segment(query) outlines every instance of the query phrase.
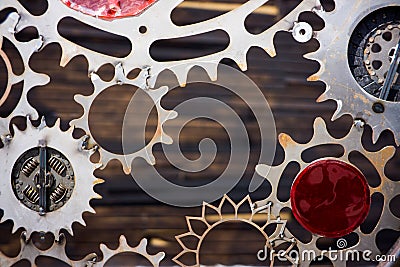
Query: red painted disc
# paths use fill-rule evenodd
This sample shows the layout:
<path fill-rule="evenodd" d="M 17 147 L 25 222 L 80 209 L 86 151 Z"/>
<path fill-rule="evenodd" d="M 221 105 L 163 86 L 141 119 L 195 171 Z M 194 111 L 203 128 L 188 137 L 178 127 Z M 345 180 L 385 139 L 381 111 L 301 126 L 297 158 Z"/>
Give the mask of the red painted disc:
<path fill-rule="evenodd" d="M 368 214 L 370 207 L 370 191 L 365 177 L 358 169 L 347 163 L 338 160 L 328 159 L 313 162 L 299 173 L 292 186 L 291 193 L 291 203 L 294 216 L 303 227 L 312 233 L 327 237 L 340 237 L 350 233 L 356 229 L 365 219 Z"/>
<path fill-rule="evenodd" d="M 65 4 L 71 8 L 91 16 L 102 17 L 100 18 L 111 19 L 120 18 L 138 15 L 155 2 L 157 0 L 60 0 Z"/>

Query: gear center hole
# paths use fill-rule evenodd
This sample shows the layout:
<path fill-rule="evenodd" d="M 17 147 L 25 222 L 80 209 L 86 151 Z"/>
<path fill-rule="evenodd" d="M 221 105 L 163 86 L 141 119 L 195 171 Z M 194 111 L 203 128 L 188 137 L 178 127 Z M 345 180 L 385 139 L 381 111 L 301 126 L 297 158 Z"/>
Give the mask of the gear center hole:
<path fill-rule="evenodd" d="M 61 152 L 49 147 L 45 147 L 45 156 L 42 156 L 43 150 L 39 147 L 35 147 L 23 153 L 17 160 L 14 165 L 12 172 L 11 182 L 14 193 L 17 199 L 28 208 L 37 212 L 41 212 L 44 208 L 44 212 L 52 212 L 59 209 L 65 205 L 71 197 L 75 184 L 75 174 L 70 162 Z M 41 188 L 45 188 L 44 192 Z"/>
<path fill-rule="evenodd" d="M 129 85 L 115 85 L 102 92 L 94 101 L 89 113 L 89 125 L 91 133 L 98 144 L 107 151 L 118 154 L 128 154 L 136 152 L 145 147 L 152 140 L 156 133 L 158 122 L 158 117 L 156 108 L 152 99 L 147 92 L 139 88 Z M 125 133 L 122 138 L 123 128 Z"/>

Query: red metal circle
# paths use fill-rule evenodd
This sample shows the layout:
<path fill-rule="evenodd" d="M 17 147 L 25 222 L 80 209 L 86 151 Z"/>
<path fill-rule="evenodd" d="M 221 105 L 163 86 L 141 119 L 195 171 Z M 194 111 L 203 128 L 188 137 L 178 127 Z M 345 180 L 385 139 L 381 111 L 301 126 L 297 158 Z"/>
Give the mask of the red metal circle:
<path fill-rule="evenodd" d="M 69 7 L 73 9 L 92 16 L 108 19 L 120 18 L 138 15 L 155 2 L 157 0 L 60 0 Z"/>
<path fill-rule="evenodd" d="M 340 237 L 352 232 L 365 220 L 370 208 L 370 191 L 365 177 L 358 169 L 347 163 L 338 160 L 328 159 L 323 160 L 319 160 L 311 164 L 298 174 L 292 186 L 290 195 L 293 214 L 300 224 L 306 229 L 312 233 L 327 237 Z"/>

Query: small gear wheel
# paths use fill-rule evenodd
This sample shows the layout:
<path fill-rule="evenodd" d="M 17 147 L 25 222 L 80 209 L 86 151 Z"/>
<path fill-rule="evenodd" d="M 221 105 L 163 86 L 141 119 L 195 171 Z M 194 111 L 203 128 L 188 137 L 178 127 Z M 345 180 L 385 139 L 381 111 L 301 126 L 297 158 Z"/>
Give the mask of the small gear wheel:
<path fill-rule="evenodd" d="M 146 160 L 150 164 L 155 165 L 155 159 L 152 153 L 153 146 L 157 143 L 172 143 L 172 139 L 164 132 L 163 125 L 166 121 L 173 119 L 177 116 L 177 112 L 165 110 L 161 105 L 161 98 L 168 93 L 168 88 L 164 86 L 157 89 L 149 89 L 144 91 L 152 100 L 157 111 L 158 119 L 158 124 L 156 133 L 148 144 L 137 151 L 127 154 L 120 154 L 114 153 L 103 148 L 99 148 L 100 160 L 102 164 L 102 168 L 105 168 L 110 161 L 114 159 L 118 160 L 122 164 L 124 172 L 128 175 L 131 171 L 132 162 L 135 158 L 140 157 Z M 91 79 L 95 89 L 93 94 L 89 96 L 77 95 L 75 97 L 75 101 L 79 103 L 84 109 L 84 114 L 79 118 L 71 121 L 71 125 L 82 129 L 87 133 L 92 136 L 89 123 L 89 113 L 94 101 L 102 92 L 115 85 L 120 85 L 125 84 L 135 86 L 139 86 L 135 82 L 126 78 L 123 71 L 122 65 L 118 65 L 115 69 L 114 77 L 111 81 L 107 82 L 103 80 L 96 74 L 91 74 Z M 96 142 L 93 137 L 91 141 Z"/>
<path fill-rule="evenodd" d="M 375 239 L 378 233 L 385 229 L 397 230 L 400 225 L 400 219 L 393 214 L 389 206 L 390 201 L 400 194 L 400 182 L 391 180 L 385 175 L 384 169 L 388 160 L 394 156 L 395 149 L 392 145 L 375 152 L 367 151 L 363 146 L 361 140 L 363 132 L 362 124 L 355 124 L 347 135 L 339 140 L 330 135 L 322 118 L 317 118 L 314 123 L 314 135 L 308 143 L 303 144 L 295 142 L 289 135 L 283 133 L 279 137 L 279 141 L 285 152 L 285 158 L 283 163 L 277 166 L 259 165 L 256 168 L 257 173 L 267 179 L 272 186 L 272 193 L 264 200 L 255 203 L 256 207 L 272 202 L 272 213 L 278 213 L 285 208 L 290 208 L 294 216 L 301 225 L 312 234 L 311 240 L 307 241 L 298 240 L 297 245 L 301 256 L 302 251 L 314 251 L 317 257 L 321 256 L 321 249 L 317 247 L 317 243 L 320 238 L 342 238 L 354 232 L 359 238 L 358 242 L 347 247 L 340 247 L 345 251 L 354 250 L 363 251 L 370 250 L 372 256 L 380 253 Z M 303 152 L 322 145 L 339 145 L 343 147 L 344 151 L 343 155 L 337 157 L 321 158 L 309 163 L 303 159 Z M 379 175 L 380 183 L 376 185 L 366 179 L 362 172 L 350 162 L 349 157 L 353 151 L 358 151 L 371 163 Z M 375 224 L 372 231 L 366 232 L 360 227 L 369 214 L 371 203 L 371 197 L 376 194 L 383 196 L 383 207 L 379 219 Z M 300 169 L 290 188 L 290 197 L 286 198 L 279 197 L 278 190 L 281 184 L 289 180 L 283 173 L 291 162 L 297 163 Z M 302 265 L 309 265 L 313 258 L 303 259 Z M 338 258 L 331 259 L 334 265 L 344 263 Z"/>
<path fill-rule="evenodd" d="M 158 267 L 165 256 L 165 252 L 160 252 L 154 255 L 150 255 L 147 251 L 147 239 L 142 239 L 137 247 L 132 247 L 128 244 L 125 236 L 120 236 L 118 248 L 114 250 L 110 249 L 105 245 L 101 243 L 100 248 L 103 254 L 103 259 L 98 262 L 94 262 L 92 266 L 95 267 L 101 267 L 105 266 L 110 259 L 115 256 L 119 254 L 126 253 L 134 253 L 142 256 L 148 260 L 152 267 Z"/>
<path fill-rule="evenodd" d="M 20 228 L 25 228 L 28 240 L 33 232 L 52 232 L 57 239 L 61 229 L 65 229 L 72 235 L 72 223 L 78 222 L 85 226 L 82 213 L 87 212 L 96 213 L 90 205 L 89 200 L 102 197 L 94 192 L 94 186 L 104 181 L 93 176 L 93 172 L 101 165 L 92 163 L 89 158 L 94 153 L 94 149 L 87 150 L 85 146 L 86 138 L 79 140 L 72 138 L 73 127 L 64 133 L 60 128 L 60 120 L 57 121 L 54 127 L 48 127 L 43 119 L 39 127 L 34 127 L 28 117 L 26 131 L 21 131 L 14 126 L 14 136 L 4 139 L 4 146 L 0 151 L 1 178 L 3 177 L 0 183 L 0 207 L 4 212 L 1 222 L 12 220 L 14 224 L 13 233 Z"/>

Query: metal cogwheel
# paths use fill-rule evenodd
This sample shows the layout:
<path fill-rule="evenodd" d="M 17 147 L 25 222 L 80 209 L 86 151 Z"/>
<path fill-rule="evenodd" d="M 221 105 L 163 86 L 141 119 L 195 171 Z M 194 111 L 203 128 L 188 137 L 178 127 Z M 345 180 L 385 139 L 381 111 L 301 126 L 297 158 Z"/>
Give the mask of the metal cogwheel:
<path fill-rule="evenodd" d="M 16 9 L 20 19 L 16 28 L 17 32 L 31 26 L 38 29 L 39 35 L 43 36 L 43 47 L 51 43 L 59 43 L 62 49 L 62 56 L 60 64 L 64 66 L 74 57 L 81 55 L 85 56 L 89 64 L 89 73 L 95 72 L 102 66 L 109 63 L 115 66 L 122 64 L 125 74 L 138 67 L 142 70 L 136 79 L 140 88 L 153 87 L 159 73 L 167 69 L 171 70 L 177 77 L 181 85 L 185 84 L 189 70 L 195 66 L 203 67 L 214 81 L 217 77 L 217 65 L 222 59 L 227 58 L 233 59 L 244 72 L 247 68 L 246 53 L 252 47 L 262 47 L 271 57 L 276 55 L 273 41 L 275 34 L 279 31 L 293 31 L 297 37 L 300 30 L 310 30 L 309 26 L 304 29 L 304 23 L 297 25 L 298 14 L 319 8 L 315 0 L 304 0 L 284 18 L 271 27 L 260 34 L 254 35 L 245 30 L 245 18 L 269 0 L 252 0 L 229 12 L 209 20 L 184 26 L 176 26 L 171 19 L 171 12 L 184 0 L 156 1 L 139 15 L 110 20 L 101 19 L 97 16 L 92 16 L 82 13 L 83 9 L 75 4 L 74 1 L 64 0 L 65 4 L 61 0 L 53 1 L 47 1 L 48 7 L 45 13 L 39 16 L 31 15 L 18 1 L 10 0 L 2 0 L 0 4 L 0 10 L 9 7 Z M 172 61 L 160 62 L 153 59 L 150 54 L 150 46 L 158 40 L 165 40 L 191 36 L 209 32 L 222 29 L 229 35 L 230 43 L 226 49 L 220 52 L 197 58 L 178 61 Z M 78 45 L 62 37 L 57 30 L 60 21 L 67 17 L 72 17 L 89 25 L 120 36 L 126 37 L 131 43 L 133 48 L 130 54 L 123 58 L 118 58 L 96 52 Z M 306 41 L 304 36 L 297 38 L 302 42 Z M 307 31 L 308 39 L 313 36 Z M 88 14 L 97 15 L 86 10 Z M 147 30 L 141 32 L 140 28 Z"/>
<path fill-rule="evenodd" d="M 168 88 L 164 86 L 158 89 L 144 90 L 144 91 L 152 100 L 157 111 L 158 119 L 158 125 L 155 134 L 149 143 L 139 150 L 130 154 L 118 154 L 108 151 L 103 148 L 99 148 L 100 160 L 104 169 L 107 165 L 107 163 L 114 159 L 119 160 L 123 167 L 124 172 L 128 175 L 131 171 L 132 162 L 135 158 L 140 157 L 146 160 L 150 164 L 155 165 L 155 159 L 152 153 L 153 146 L 157 143 L 165 143 L 167 144 L 172 143 L 172 139 L 163 131 L 163 124 L 168 120 L 175 118 L 178 114 L 174 111 L 170 111 L 163 109 L 160 102 L 163 96 L 168 93 Z M 121 65 L 117 65 L 115 69 L 115 74 L 113 79 L 108 82 L 104 81 L 96 74 L 91 74 L 91 79 L 95 89 L 93 94 L 89 96 L 77 95 L 75 96 L 75 100 L 84 108 L 84 115 L 78 119 L 71 121 L 71 125 L 82 129 L 92 136 L 90 133 L 89 120 L 89 115 L 92 104 L 98 95 L 112 86 L 125 84 L 134 86 L 138 86 L 135 82 L 128 79 L 125 76 Z M 94 139 L 93 142 L 97 142 Z"/>
<path fill-rule="evenodd" d="M 394 135 L 396 143 L 400 145 L 400 125 L 399 121 L 400 105 L 398 101 L 399 80 L 398 69 L 400 49 L 396 49 L 399 39 L 397 26 L 400 20 L 399 2 L 390 0 L 371 1 L 367 2 L 357 1 L 335 0 L 335 9 L 331 12 L 325 12 L 317 9 L 315 13 L 325 21 L 325 28 L 315 33 L 315 37 L 320 43 L 319 49 L 315 52 L 305 55 L 306 58 L 318 61 L 321 65 L 320 71 L 308 78 L 312 81 L 323 81 L 326 85 L 326 91 L 319 97 L 318 101 L 335 100 L 337 104 L 337 109 L 332 119 L 336 119 L 345 114 L 349 114 L 355 119 L 361 119 L 371 126 L 373 130 L 373 142 L 377 141 L 382 131 L 389 129 Z M 384 30 L 391 36 L 385 40 L 380 37 Z"/>
<path fill-rule="evenodd" d="M 48 127 L 43 119 L 38 128 L 33 127 L 28 117 L 26 131 L 21 131 L 14 126 L 14 136 L 9 136 L 3 139 L 4 147 L 0 149 L 1 181 L 0 207 L 4 212 L 1 222 L 12 220 L 14 224 L 13 233 L 20 228 L 25 228 L 27 239 L 31 236 L 32 232 L 50 232 L 54 234 L 57 240 L 61 229 L 65 229 L 72 235 L 72 225 L 75 221 L 85 226 L 83 218 L 83 212 L 96 213 L 90 205 L 89 200 L 102 197 L 94 192 L 94 186 L 104 181 L 93 176 L 93 171 L 100 166 L 91 162 L 89 158 L 94 153 L 94 149 L 86 149 L 87 136 L 80 140 L 72 138 L 73 127 L 64 133 L 60 128 L 60 120 L 52 127 Z"/>
<path fill-rule="evenodd" d="M 34 72 L 29 65 L 29 60 L 33 54 L 39 50 L 42 46 L 43 42 L 40 38 L 27 42 L 20 42 L 14 37 L 15 30 L 19 17 L 16 13 L 12 13 L 4 22 L 0 24 L 0 57 L 5 63 L 7 74 L 7 84 L 3 95 L 0 100 L 0 106 L 2 106 L 7 99 L 12 89 L 13 85 L 23 82 L 23 90 L 19 101 L 17 105 L 10 115 L 6 118 L 0 118 L 0 135 L 7 135 L 9 132 L 9 124 L 12 118 L 19 116 L 29 116 L 34 119 L 38 119 L 38 113 L 29 103 L 27 97 L 29 91 L 36 86 L 41 86 L 47 84 L 50 80 L 47 75 Z M 23 62 L 24 72 L 20 75 L 14 74 L 11 61 L 3 50 L 3 41 L 5 39 L 11 42 L 19 52 Z"/>
<path fill-rule="evenodd" d="M 161 252 L 155 255 L 151 255 L 146 251 L 147 245 L 147 239 L 142 239 L 140 243 L 137 247 L 130 247 L 127 242 L 125 236 L 121 236 L 119 242 L 119 246 L 116 250 L 112 250 L 103 244 L 100 245 L 100 249 L 103 254 L 103 258 L 101 261 L 97 261 L 98 256 L 94 253 L 89 254 L 81 260 L 77 261 L 71 260 L 67 255 L 65 250 L 66 242 L 66 238 L 62 235 L 60 236 L 60 240 L 54 242 L 50 248 L 46 250 L 41 250 L 36 247 L 31 240 L 27 238 L 25 232 L 21 236 L 21 246 L 20 253 L 15 257 L 11 258 L 6 256 L 0 252 L 0 265 L 5 267 L 12 266 L 24 260 L 29 262 L 35 266 L 35 260 L 39 257 L 45 257 L 57 259 L 67 264 L 72 267 L 102 267 L 113 257 L 121 254 L 130 253 L 138 254 L 146 258 L 153 267 L 158 267 L 160 263 L 165 256 L 165 252 Z"/>
<path fill-rule="evenodd" d="M 253 209 L 254 205 L 250 197 L 246 197 L 237 204 L 226 195 L 225 195 L 217 207 L 207 203 L 203 203 L 201 217 L 186 217 L 189 232 L 176 236 L 176 239 L 183 250 L 172 260 L 182 267 L 189 266 L 183 262 L 192 256 L 192 262 L 196 262 L 192 266 L 197 267 L 201 266 L 200 259 L 200 252 L 203 241 L 212 230 L 222 224 L 233 222 L 241 222 L 246 223 L 251 226 L 261 234 L 265 238 L 266 244 L 266 248 L 271 251 L 270 256 L 271 266 L 274 266 L 275 259 L 278 255 L 274 252 L 277 247 L 284 247 L 283 244 L 287 245 L 285 255 L 279 255 L 284 257 L 293 264 L 296 264 L 296 259 L 291 258 L 289 251 L 294 250 L 295 242 L 293 238 L 289 237 L 286 228 L 287 220 L 282 220 L 279 216 L 271 212 L 271 203 L 258 207 L 254 213 L 250 214 L 241 214 L 239 209 L 249 210 Z M 262 210 L 268 213 L 265 223 L 258 223 L 253 220 L 254 214 Z M 227 204 L 234 210 L 234 214 L 224 214 L 222 210 Z M 192 240 L 197 240 L 194 250 L 192 244 L 185 245 L 185 238 L 192 237 Z M 266 228 L 272 225 L 276 225 L 275 230 L 269 234 L 266 233 Z M 198 227 L 201 229 L 196 229 L 194 224 L 201 223 L 204 227 Z M 211 214 L 217 214 L 217 218 L 213 219 L 208 216 Z M 202 231 L 201 228 L 207 229 Z"/>
<path fill-rule="evenodd" d="M 390 229 L 397 230 L 400 225 L 400 219 L 395 216 L 389 208 L 389 204 L 392 199 L 399 195 L 400 189 L 400 182 L 391 180 L 386 177 L 384 170 L 387 162 L 395 154 L 395 148 L 391 146 L 386 147 L 376 152 L 367 151 L 361 143 L 362 129 L 362 124 L 355 124 L 347 136 L 337 140 L 329 134 L 322 118 L 316 118 L 314 125 L 314 136 L 308 143 L 304 144 L 297 143 L 287 135 L 282 133 L 279 137 L 279 141 L 285 151 L 285 159 L 283 163 L 277 166 L 258 165 L 256 169 L 257 173 L 266 178 L 272 186 L 272 192 L 268 198 L 255 203 L 255 207 L 262 206 L 269 202 L 273 203 L 272 212 L 276 214 L 285 208 L 290 208 L 300 224 L 312 234 L 311 240 L 306 242 L 298 240 L 297 245 L 300 252 L 306 250 L 314 250 L 320 257 L 321 249 L 317 247 L 317 241 L 323 236 L 333 238 L 343 237 L 351 233 L 357 234 L 359 238 L 357 243 L 342 250 L 372 251 L 372 255 L 378 255 L 379 251 L 375 239 L 378 233 L 384 229 Z M 302 153 L 308 149 L 327 144 L 333 144 L 343 146 L 344 154 L 337 158 L 322 158 L 310 163 L 303 160 Z M 374 167 L 380 178 L 380 184 L 371 186 L 358 168 L 350 163 L 349 156 L 354 151 L 360 152 Z M 383 197 L 383 208 L 378 221 L 371 232 L 365 234 L 359 226 L 367 216 L 370 206 L 370 195 L 379 194 Z M 282 174 L 291 162 L 298 163 L 300 170 L 291 186 L 290 199 L 282 202 L 278 196 L 278 188 L 281 182 L 289 178 Z M 302 259 L 301 265 L 308 265 L 312 259 Z M 336 266 L 342 263 L 338 259 L 332 263 Z M 333 207 L 328 203 L 339 203 L 340 205 Z M 350 222 L 347 224 L 337 224 L 337 222 Z M 331 216 L 338 216 L 333 220 Z M 315 176 L 308 181 L 310 176 Z M 345 209 L 340 203 L 345 204 Z M 314 208 L 309 209 L 310 205 Z M 313 200 L 317 200 L 314 204 Z"/>

